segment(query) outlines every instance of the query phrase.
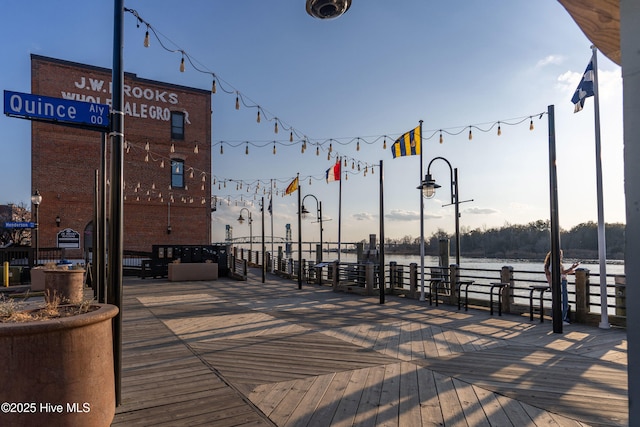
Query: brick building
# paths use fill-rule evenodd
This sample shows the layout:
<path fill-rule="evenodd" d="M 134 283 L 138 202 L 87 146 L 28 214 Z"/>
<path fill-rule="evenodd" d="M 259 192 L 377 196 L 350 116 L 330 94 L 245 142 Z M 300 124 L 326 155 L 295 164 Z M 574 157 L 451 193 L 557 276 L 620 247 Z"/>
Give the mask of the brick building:
<path fill-rule="evenodd" d="M 152 244 L 210 244 L 211 238 L 211 95 L 209 91 L 143 79 L 125 72 L 124 89 L 125 96 L 124 210 L 124 250 L 151 251 Z M 92 242 L 96 172 L 100 168 L 103 133 L 34 121 L 32 125 L 32 191 L 39 190 L 43 200 L 39 207 L 39 244 L 41 248 L 58 247 L 58 234 L 67 228 L 80 234 L 80 249 L 67 249 L 67 257 L 81 257 L 83 251 L 91 248 Z M 32 94 L 104 104 L 111 104 L 111 70 L 31 54 L 32 78 Z M 107 163 L 110 159 L 108 148 L 111 141 L 107 138 Z"/>

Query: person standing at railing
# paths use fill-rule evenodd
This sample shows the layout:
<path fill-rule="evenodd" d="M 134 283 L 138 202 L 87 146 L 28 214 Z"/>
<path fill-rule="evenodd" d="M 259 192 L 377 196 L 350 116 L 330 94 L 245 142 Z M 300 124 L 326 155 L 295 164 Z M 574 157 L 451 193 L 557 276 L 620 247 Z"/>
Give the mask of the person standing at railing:
<path fill-rule="evenodd" d="M 563 259 L 563 252 L 561 249 L 560 254 L 561 289 L 562 297 L 562 315 L 563 325 L 570 325 L 568 295 L 567 284 L 567 274 L 573 274 L 580 263 L 578 262 L 573 263 L 571 267 L 567 269 L 565 269 L 562 263 Z M 551 273 L 552 269 L 551 254 L 549 251 L 544 260 L 544 269 L 547 281 L 551 287 L 552 280 Z"/>

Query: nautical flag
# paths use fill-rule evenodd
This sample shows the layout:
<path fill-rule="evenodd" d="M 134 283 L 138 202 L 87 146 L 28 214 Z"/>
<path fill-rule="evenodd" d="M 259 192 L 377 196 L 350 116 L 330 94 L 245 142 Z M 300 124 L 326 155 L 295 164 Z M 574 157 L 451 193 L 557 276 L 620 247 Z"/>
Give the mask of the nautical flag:
<path fill-rule="evenodd" d="M 587 66 L 582 78 L 571 100 L 571 102 L 575 105 L 574 109 L 574 113 L 578 112 L 582 110 L 586 99 L 588 97 L 594 96 L 594 79 L 593 56 L 592 58 Z"/>
<path fill-rule="evenodd" d="M 341 163 L 339 159 L 335 164 L 335 165 L 326 170 L 326 181 L 327 183 L 333 181 L 339 181 L 341 178 Z"/>
<path fill-rule="evenodd" d="M 393 143 L 391 147 L 393 158 L 400 156 L 419 155 L 421 150 L 421 139 L 420 126 L 419 126 L 402 135 Z"/>
<path fill-rule="evenodd" d="M 288 195 L 292 193 L 298 189 L 298 177 L 296 177 L 288 186 L 285 191 L 285 195 Z"/>

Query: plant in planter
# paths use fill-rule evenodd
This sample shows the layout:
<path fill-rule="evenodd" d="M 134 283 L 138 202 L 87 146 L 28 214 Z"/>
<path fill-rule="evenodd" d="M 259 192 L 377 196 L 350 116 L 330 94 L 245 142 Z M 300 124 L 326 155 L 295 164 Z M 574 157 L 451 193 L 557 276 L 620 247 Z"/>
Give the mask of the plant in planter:
<path fill-rule="evenodd" d="M 119 311 L 115 306 L 85 301 L 75 304 L 61 304 L 61 297 L 53 292 L 47 303 L 35 307 L 22 302 L 0 301 L 0 374 L 4 384 L 0 389 L 0 402 L 5 402 L 0 415 L 0 425 L 23 426 L 45 425 L 50 426 L 109 426 L 114 418 L 115 405 L 112 324 L 111 320 Z"/>

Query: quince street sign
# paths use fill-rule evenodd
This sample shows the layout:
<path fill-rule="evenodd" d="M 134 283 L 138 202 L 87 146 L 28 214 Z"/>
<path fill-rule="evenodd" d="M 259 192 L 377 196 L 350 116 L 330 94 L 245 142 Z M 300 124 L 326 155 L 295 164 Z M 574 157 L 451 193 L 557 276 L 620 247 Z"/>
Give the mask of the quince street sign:
<path fill-rule="evenodd" d="M 78 101 L 9 91 L 4 90 L 4 113 L 8 116 L 47 122 L 103 132 L 109 131 L 109 105 Z"/>

